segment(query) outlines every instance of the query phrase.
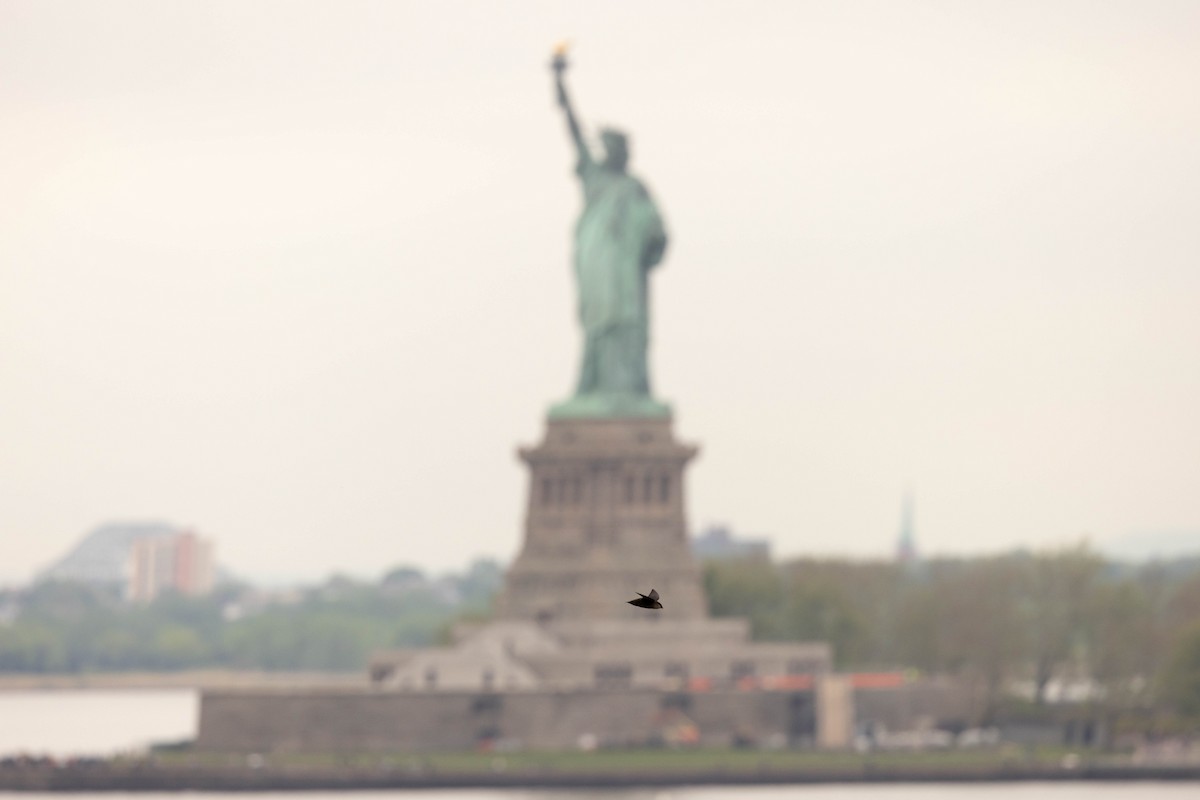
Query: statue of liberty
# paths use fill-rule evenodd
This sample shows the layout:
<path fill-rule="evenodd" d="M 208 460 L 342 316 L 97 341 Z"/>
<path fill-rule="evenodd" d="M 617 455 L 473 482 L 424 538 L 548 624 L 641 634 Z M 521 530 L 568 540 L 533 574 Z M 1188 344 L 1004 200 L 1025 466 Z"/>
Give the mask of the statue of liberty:
<path fill-rule="evenodd" d="M 627 172 L 629 152 L 627 136 L 617 130 L 602 130 L 603 160 L 596 159 L 585 141 L 564 83 L 565 53 L 560 49 L 552 62 L 559 102 L 578 156 L 576 171 L 582 183 L 584 207 L 576 225 L 574 263 L 578 292 L 578 313 L 584 336 L 583 351 L 575 396 L 551 408 L 550 417 L 597 417 L 664 416 L 670 413 L 667 406 L 652 399 L 647 363 L 649 307 L 648 272 L 661 262 L 667 242 L 662 218 L 643 184 Z"/>

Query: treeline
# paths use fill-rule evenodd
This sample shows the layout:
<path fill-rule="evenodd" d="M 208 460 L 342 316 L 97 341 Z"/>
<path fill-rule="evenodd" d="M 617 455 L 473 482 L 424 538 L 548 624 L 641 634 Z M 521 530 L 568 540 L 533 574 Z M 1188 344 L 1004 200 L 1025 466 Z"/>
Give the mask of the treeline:
<path fill-rule="evenodd" d="M 914 668 L 930 674 L 958 676 L 978 688 L 986 710 L 1016 684 L 1024 683 L 1034 704 L 1045 702 L 1052 681 L 1065 681 L 1086 690 L 1091 698 L 1122 709 L 1166 704 L 1188 715 L 1200 717 L 1200 560 L 1134 566 L 1111 563 L 1083 545 L 1055 551 L 966 559 L 940 559 L 909 566 L 888 562 L 804 559 L 778 564 L 752 560 L 708 563 L 706 585 L 712 614 L 749 617 L 756 638 L 768 640 L 819 640 L 831 642 L 839 667 L 846 669 Z"/>
<path fill-rule="evenodd" d="M 1086 689 L 1091 699 L 1117 709 L 1168 707 L 1200 720 L 1200 560 L 1133 566 L 1110 563 L 1084 546 L 1048 552 L 965 559 L 939 559 L 912 566 L 840 559 L 803 559 L 780 563 L 751 560 L 711 562 L 704 569 L 712 615 L 749 617 L 756 640 L 828 640 L 840 668 L 848 670 L 915 669 L 931 675 L 951 675 L 971 685 L 982 700 L 982 716 L 1016 685 L 1024 684 L 1034 705 L 1043 702 L 1056 679 Z M 397 568 L 375 583 L 338 577 L 305 589 L 268 593 L 230 583 L 206 598 L 165 597 L 146 605 L 131 604 L 110 591 L 69 583 L 46 583 L 21 593 L 0 593 L 0 672 L 69 672 L 206 668 L 362 671 L 373 649 L 438 643 L 456 618 L 485 616 L 503 575 L 495 562 L 478 562 L 464 573 L 434 579 L 413 568 Z"/>
<path fill-rule="evenodd" d="M 501 580 L 502 570 L 495 562 L 479 561 L 464 573 L 433 579 L 410 567 L 397 568 L 375 583 L 336 576 L 319 585 L 301 589 L 265 592 L 240 584 L 225 584 L 206 597 L 164 596 L 149 604 L 133 604 L 121 598 L 118 590 L 64 582 L 43 583 L 23 592 L 0 593 L 0 608 L 7 609 L 8 623 L 0 623 L 0 672 L 59 673 L 206 668 L 336 671 L 364 669 L 371 651 L 382 648 L 433 644 L 457 617 L 484 613 Z"/>

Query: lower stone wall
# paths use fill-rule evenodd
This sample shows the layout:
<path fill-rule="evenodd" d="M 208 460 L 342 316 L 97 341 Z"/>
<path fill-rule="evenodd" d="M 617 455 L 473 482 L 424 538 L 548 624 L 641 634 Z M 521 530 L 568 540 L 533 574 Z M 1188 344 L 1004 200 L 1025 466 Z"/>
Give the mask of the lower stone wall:
<path fill-rule="evenodd" d="M 590 735 L 600 746 L 643 745 L 654 741 L 680 720 L 693 722 L 703 745 L 728 746 L 737 740 L 809 743 L 815 739 L 815 704 L 810 692 L 725 691 L 676 693 L 640 689 L 568 692 L 519 692 L 496 694 L 445 692 L 393 692 L 330 689 L 303 691 L 240 690 L 210 691 L 202 693 L 197 748 L 208 751 L 241 752 L 426 752 L 472 750 L 489 740 L 527 749 L 574 749 L 583 735 Z"/>

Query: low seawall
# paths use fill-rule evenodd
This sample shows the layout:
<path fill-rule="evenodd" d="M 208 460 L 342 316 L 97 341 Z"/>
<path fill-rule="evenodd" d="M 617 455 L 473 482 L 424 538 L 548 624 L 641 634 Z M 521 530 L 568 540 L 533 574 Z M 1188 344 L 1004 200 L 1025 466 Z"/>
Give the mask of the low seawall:
<path fill-rule="evenodd" d="M 202 696 L 196 750 L 214 753 L 324 753 L 469 752 L 491 744 L 529 750 L 574 750 L 584 737 L 601 745 L 627 747 L 667 741 L 684 726 L 694 731 L 695 742 L 710 747 L 728 747 L 743 730 L 763 739 L 792 740 L 815 734 L 814 700 L 811 692 L 670 692 L 650 689 L 495 692 L 394 692 L 373 690 L 255 691 L 206 691 Z"/>

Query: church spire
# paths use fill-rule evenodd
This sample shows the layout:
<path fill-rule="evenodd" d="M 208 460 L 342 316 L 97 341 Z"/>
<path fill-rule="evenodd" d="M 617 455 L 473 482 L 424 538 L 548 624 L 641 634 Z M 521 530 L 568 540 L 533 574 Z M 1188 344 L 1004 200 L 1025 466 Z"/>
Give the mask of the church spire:
<path fill-rule="evenodd" d="M 913 494 L 911 488 L 905 490 L 903 498 L 901 526 L 896 551 L 896 558 L 899 563 L 909 565 L 916 563 L 918 559 L 914 531 Z"/>

